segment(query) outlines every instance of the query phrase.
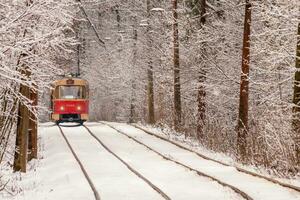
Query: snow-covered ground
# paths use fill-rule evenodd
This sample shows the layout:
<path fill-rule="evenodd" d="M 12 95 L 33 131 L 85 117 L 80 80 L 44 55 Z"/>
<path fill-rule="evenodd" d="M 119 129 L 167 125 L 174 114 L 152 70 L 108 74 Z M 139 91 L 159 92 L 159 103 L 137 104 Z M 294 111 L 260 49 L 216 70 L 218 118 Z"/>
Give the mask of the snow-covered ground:
<path fill-rule="evenodd" d="M 227 199 L 234 200 L 243 198 L 228 187 L 224 187 L 211 179 L 201 176 L 173 162 L 164 159 L 156 153 L 105 125 L 97 123 L 86 123 L 87 127 L 116 155 L 163 192 L 171 199 L 178 200 L 209 199 Z M 41 126 L 39 130 L 42 149 L 40 153 L 41 160 L 37 161 L 29 172 L 20 176 L 15 175 L 21 192 L 14 196 L 0 196 L 0 200 L 86 200 L 95 199 L 91 189 L 79 166 L 63 138 L 57 126 Z M 165 199 L 146 182 L 135 174 L 126 166 L 92 137 L 84 127 L 61 127 L 74 150 L 77 154 L 100 195 L 101 199 L 114 200 L 128 199 L 133 200 L 156 200 Z M 167 142 L 159 139 L 129 125 L 118 123 L 110 123 L 110 124 L 148 146 L 166 156 L 236 187 L 256 200 L 300 200 L 300 193 L 282 187 L 273 183 L 238 172 L 232 167 L 225 167 L 210 161 L 202 159 L 191 153 Z"/>
<path fill-rule="evenodd" d="M 280 177 L 274 175 L 270 175 L 270 171 L 267 170 L 269 169 L 263 168 L 259 168 L 254 166 L 248 165 L 243 165 L 240 163 L 234 160 L 233 156 L 231 157 L 223 153 L 217 153 L 206 148 L 201 145 L 195 138 L 189 137 L 185 137 L 184 134 L 173 132 L 175 131 L 167 127 L 162 128 L 156 127 L 149 125 L 135 124 L 134 126 L 140 127 L 145 130 L 149 131 L 154 134 L 160 136 L 187 148 L 191 149 L 193 151 L 198 152 L 205 156 L 224 163 L 244 169 L 248 171 L 263 175 L 263 176 L 271 178 L 279 181 L 283 183 L 294 185 L 298 187 L 300 187 L 300 172 L 298 176 L 290 178 L 291 179 L 285 178 L 278 178 Z"/>
<path fill-rule="evenodd" d="M 258 178 L 239 172 L 233 167 L 226 167 L 217 163 L 207 160 L 199 158 L 197 155 L 182 149 L 181 149 L 174 145 L 162 140 L 147 134 L 144 132 L 131 126 L 126 124 L 114 123 L 109 123 L 120 130 L 124 131 L 129 135 L 142 142 L 146 144 L 152 148 L 180 162 L 197 169 L 221 180 L 240 189 L 250 195 L 252 198 L 264 200 L 269 199 L 275 200 L 276 199 L 281 200 L 285 200 L 300 199 L 300 193 L 295 191 L 284 188 L 276 184 L 271 183 L 268 181 Z"/>
<path fill-rule="evenodd" d="M 227 188 L 225 188 L 210 179 L 198 176 L 196 173 L 189 171 L 184 168 L 162 158 L 153 152 L 149 151 L 148 149 L 120 134 L 107 126 L 99 126 L 99 124 L 93 125 L 95 126 L 89 125 L 90 129 L 108 146 L 121 157 L 128 162 L 137 170 L 153 182 L 156 186 L 160 188 L 172 199 L 180 199 L 184 200 L 189 199 L 239 199 L 236 194 Z"/>

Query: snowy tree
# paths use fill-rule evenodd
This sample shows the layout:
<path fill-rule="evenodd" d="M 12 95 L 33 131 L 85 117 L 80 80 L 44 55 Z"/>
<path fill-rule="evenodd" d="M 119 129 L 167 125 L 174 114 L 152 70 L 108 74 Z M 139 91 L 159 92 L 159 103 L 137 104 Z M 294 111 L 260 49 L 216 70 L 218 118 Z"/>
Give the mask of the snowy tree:
<path fill-rule="evenodd" d="M 20 104 L 28 108 L 28 112 L 36 110 L 27 94 L 20 92 L 20 84 L 42 95 L 49 89 L 49 84 L 55 76 L 64 72 L 76 72 L 79 66 L 83 78 L 87 79 L 91 85 L 90 110 L 90 120 L 101 120 L 135 122 L 142 121 L 164 126 L 175 127 L 188 137 L 196 138 L 207 148 L 232 155 L 236 158 L 244 157 L 248 163 L 273 168 L 282 172 L 296 172 L 297 148 L 298 148 L 295 125 L 298 121 L 297 108 L 297 99 L 293 98 L 293 89 L 295 69 L 295 46 L 297 46 L 297 28 L 299 23 L 298 0 L 280 1 L 275 0 L 255 1 L 226 0 L 222 1 L 209 0 L 161 1 L 139 1 L 135 0 L 117 1 L 58 1 L 51 0 L 35 1 L 7 1 L 0 4 L 0 62 L 1 66 L 0 79 L 7 84 L 0 85 L 0 99 L 1 107 L 0 126 L 2 130 L 1 151 L 2 156 L 11 131 L 16 129 L 17 114 Z M 240 87 L 241 63 L 251 66 L 249 70 L 243 70 L 242 81 L 248 87 Z M 244 24 L 251 26 L 251 38 L 245 37 L 243 46 Z M 239 107 L 240 94 L 247 94 L 241 101 L 248 100 L 245 109 Z M 244 23 L 246 5 L 246 14 L 251 11 L 251 24 L 247 15 Z M 26 68 L 29 74 L 22 72 L 22 67 Z M 247 2 L 252 2 L 249 10 Z M 39 103 L 47 103 L 41 99 Z M 180 43 L 180 51 L 173 51 L 178 49 Z"/>
<path fill-rule="evenodd" d="M 51 0 L 35 1 L 31 0 L 17 1 L 3 0 L 0 5 L 0 53 L 0 66 L 1 71 L 0 76 L 0 80 L 4 83 L 1 87 L 0 101 L 1 107 L 0 118 L 1 140 L 0 145 L 1 161 L 9 143 L 8 141 L 14 138 L 13 133 L 17 126 L 17 121 L 23 120 L 23 128 L 18 130 L 17 139 L 17 146 L 15 155 L 18 161 L 21 151 L 27 152 L 26 139 L 28 133 L 29 111 L 37 116 L 37 110 L 43 106 L 32 106 L 32 102 L 29 95 L 30 91 L 42 94 L 49 90 L 51 81 L 59 74 L 62 74 L 64 69 L 68 68 L 71 52 L 72 54 L 72 46 L 76 44 L 72 28 L 74 20 L 74 1 L 57 1 Z M 15 170 L 25 170 L 24 166 L 20 166 L 19 162 L 15 166 Z M 28 156 L 23 155 L 23 163 Z M 20 109 L 26 113 L 17 113 Z M 19 145 L 24 146 L 21 150 Z"/>

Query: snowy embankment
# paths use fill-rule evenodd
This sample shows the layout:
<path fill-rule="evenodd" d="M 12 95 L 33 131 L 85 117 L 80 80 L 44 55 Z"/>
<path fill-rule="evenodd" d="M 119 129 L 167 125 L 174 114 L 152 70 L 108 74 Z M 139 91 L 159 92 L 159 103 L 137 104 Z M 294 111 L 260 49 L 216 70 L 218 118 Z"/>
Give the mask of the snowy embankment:
<path fill-rule="evenodd" d="M 108 126 L 98 123 L 85 123 L 98 141 L 83 127 L 61 127 L 63 131 L 92 181 L 101 198 L 101 199 L 114 200 L 126 199 L 135 200 L 148 200 L 170 199 L 175 200 L 222 199 L 244 199 L 241 195 L 211 179 L 200 175 L 174 162 L 165 159 L 154 151 L 164 156 L 207 174 L 236 187 L 256 200 L 295 200 L 300 199 L 300 193 L 282 187 L 273 183 L 238 172 L 232 167 L 225 167 L 218 164 L 198 157 L 193 154 L 126 124 L 114 123 L 108 123 L 133 138 L 150 147 L 149 149 Z M 10 197 L 4 197 L 0 195 L 0 199 L 9 200 L 86 200 L 95 199 L 93 192 L 79 166 L 63 138 L 57 126 L 51 126 L 49 124 L 40 126 L 40 131 L 42 151 L 40 153 L 41 158 L 27 174 L 13 176 L 19 178 L 18 183 L 20 191 L 17 195 Z M 134 170 L 145 178 L 137 176 Z M 166 196 L 160 194 L 158 190 L 163 192 Z M 103 143 L 104 147 L 99 141 Z"/>
<path fill-rule="evenodd" d="M 272 199 L 285 200 L 300 199 L 300 193 L 290 189 L 285 188 L 277 184 L 272 183 L 266 180 L 242 173 L 238 171 L 233 167 L 227 167 L 211 161 L 199 158 L 197 155 L 182 149 L 181 149 L 174 145 L 160 139 L 147 134 L 145 132 L 135 128 L 129 125 L 116 123 L 109 123 L 119 130 L 123 131 L 127 134 L 144 143 L 159 152 L 170 157 L 175 160 L 197 169 L 221 180 L 240 189 L 250 195 L 254 199 L 262 199 L 260 200 Z"/>
<path fill-rule="evenodd" d="M 48 126 L 49 124 L 46 125 L 39 127 L 39 133 L 41 137 L 40 145 L 38 145 L 43 147 L 39 153 L 40 160 L 35 165 L 36 168 L 30 170 L 25 174 L 19 174 L 13 175 L 12 179 L 19 177 L 17 182 L 20 192 L 12 197 L 1 197 L 0 193 L 0 199 L 25 200 L 38 200 L 47 199 L 51 200 L 62 199 L 82 199 L 89 200 L 94 198 L 87 183 L 77 164 L 67 146 L 59 133 L 58 128 L 54 126 Z"/>
<path fill-rule="evenodd" d="M 172 130 L 168 128 L 164 128 L 164 129 L 156 127 L 154 127 L 150 125 L 134 124 L 133 126 L 150 132 L 160 137 L 162 137 L 168 140 L 180 145 L 193 151 L 198 152 L 207 157 L 227 164 L 232 166 L 236 166 L 242 169 L 273 179 L 280 181 L 280 182 L 288 184 L 293 185 L 300 188 L 300 172 L 298 176 L 289 179 L 287 178 L 279 178 L 279 177 L 274 175 L 274 176 L 270 175 L 265 168 L 258 168 L 254 166 L 250 166 L 248 165 L 246 166 L 236 161 L 231 157 L 222 153 L 217 153 L 205 148 L 195 139 L 191 137 L 186 137 L 182 134 L 177 133 Z"/>

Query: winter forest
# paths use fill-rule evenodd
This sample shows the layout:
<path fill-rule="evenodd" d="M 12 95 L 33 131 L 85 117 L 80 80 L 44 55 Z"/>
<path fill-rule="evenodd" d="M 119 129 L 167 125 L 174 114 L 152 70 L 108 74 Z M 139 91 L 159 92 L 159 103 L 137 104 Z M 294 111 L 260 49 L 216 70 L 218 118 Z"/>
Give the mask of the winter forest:
<path fill-rule="evenodd" d="M 41 123 L 49 121 L 50 91 L 52 82 L 67 74 L 78 73 L 90 83 L 90 121 L 108 121 L 149 124 L 171 130 L 173 134 L 180 135 L 197 141 L 207 149 L 230 156 L 238 162 L 267 170 L 271 174 L 281 177 L 294 177 L 299 175 L 300 163 L 300 6 L 299 0 L 93 0 L 0 0 L 0 98 L 0 168 L 12 168 L 16 171 L 20 170 L 16 165 L 20 148 L 21 127 L 35 129 L 37 121 Z M 35 140 L 37 136 L 28 133 L 30 154 L 29 159 L 36 157 L 36 149 L 30 148 L 30 140 Z M 25 124 L 21 117 L 27 116 L 29 123 Z M 6 184 L 1 181 L 0 171 L 0 189 Z"/>

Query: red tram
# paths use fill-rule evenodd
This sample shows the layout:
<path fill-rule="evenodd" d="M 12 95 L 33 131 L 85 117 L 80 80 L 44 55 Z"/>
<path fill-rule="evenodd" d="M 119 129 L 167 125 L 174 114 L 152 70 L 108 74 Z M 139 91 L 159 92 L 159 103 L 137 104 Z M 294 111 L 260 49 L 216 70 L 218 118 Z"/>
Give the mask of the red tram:
<path fill-rule="evenodd" d="M 51 110 L 52 108 L 51 119 L 58 124 L 62 122 L 77 122 L 81 124 L 88 120 L 89 106 L 89 89 L 87 81 L 79 78 L 63 78 L 65 79 L 58 80 L 53 83 L 53 89 L 51 93 Z"/>

